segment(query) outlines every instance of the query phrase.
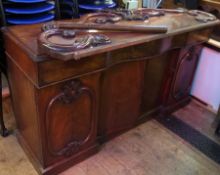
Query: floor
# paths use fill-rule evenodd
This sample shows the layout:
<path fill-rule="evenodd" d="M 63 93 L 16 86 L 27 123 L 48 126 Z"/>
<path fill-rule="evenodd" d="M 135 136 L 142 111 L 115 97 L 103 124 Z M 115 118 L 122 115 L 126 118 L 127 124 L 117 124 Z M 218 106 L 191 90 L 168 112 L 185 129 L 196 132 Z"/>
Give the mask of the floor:
<path fill-rule="evenodd" d="M 156 120 L 151 120 L 118 137 L 103 145 L 99 153 L 65 171 L 60 175 L 208 175 L 220 175 L 220 165 L 213 161 L 198 150 L 163 126 Z M 16 139 L 13 133 L 9 137 L 5 138 L 0 137 L 0 175 L 38 175 L 16 140 Z M 215 115 L 205 109 L 200 105 L 193 101 L 187 106 L 174 113 L 174 115 L 203 133 L 217 143 L 220 143 L 219 138 L 214 136 L 213 131 L 213 122 Z M 7 124 L 10 130 L 15 128 L 15 124 L 10 105 L 10 101 L 8 98 L 4 103 L 4 111 Z"/>
<path fill-rule="evenodd" d="M 214 134 L 217 123 L 215 123 L 216 116 L 217 115 L 212 112 L 206 109 L 202 104 L 197 101 L 193 100 L 190 104 L 183 108 L 177 111 L 172 115 L 174 115 L 179 119 L 183 121 L 194 128 L 202 133 L 215 142 L 220 145 L 220 137 Z"/>

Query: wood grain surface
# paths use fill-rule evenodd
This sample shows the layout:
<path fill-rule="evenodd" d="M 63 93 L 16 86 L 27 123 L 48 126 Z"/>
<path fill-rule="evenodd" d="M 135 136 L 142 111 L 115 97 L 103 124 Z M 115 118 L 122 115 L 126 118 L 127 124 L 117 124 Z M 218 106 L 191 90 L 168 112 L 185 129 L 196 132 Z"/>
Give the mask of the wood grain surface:
<path fill-rule="evenodd" d="M 103 142 L 108 140 L 149 119 L 157 113 L 164 113 L 179 109 L 190 100 L 189 92 L 200 51 L 201 44 L 207 41 L 214 25 L 220 24 L 218 20 L 205 23 L 198 22 L 191 15 L 175 13 L 151 19 L 147 25 L 157 25 L 166 24 L 169 32 L 165 34 L 145 34 L 126 32 L 122 33 L 116 32 L 108 32 L 109 37 L 113 40 L 112 44 L 78 51 L 73 53 L 81 60 L 58 60 L 48 55 L 42 54 L 38 47 L 38 37 L 41 32 L 41 24 L 26 26 L 15 26 L 4 29 L 5 43 L 11 94 L 17 126 L 17 133 L 18 139 L 39 173 L 46 175 L 53 175 L 58 173 L 94 154 L 102 147 Z M 131 26 L 136 22 L 130 22 Z M 130 23 L 125 20 L 124 24 Z M 151 134 L 155 134 L 153 129 Z"/>
<path fill-rule="evenodd" d="M 208 175 L 206 174 L 215 175 L 219 175 L 220 167 L 200 152 L 188 144 L 183 140 L 171 132 L 155 121 L 152 120 L 120 136 L 105 144 L 100 152 L 94 156 L 61 173 L 60 175 L 100 175 L 98 174 L 107 175 L 147 175 L 174 175 L 178 174 L 185 175 Z M 0 165 L 1 175 L 37 175 L 37 173 L 21 148 L 14 134 L 13 134 L 6 138 L 0 137 Z M 214 115 L 201 106 L 191 102 L 186 108 L 179 110 L 174 114 L 189 124 L 198 126 L 198 122 L 192 122 L 196 118 L 191 117 L 196 115 L 197 121 L 201 120 L 200 125 L 199 123 L 200 128 L 204 128 L 210 127 L 211 119 L 214 119 Z M 11 104 L 9 99 L 4 101 L 4 114 L 6 119 L 6 123 L 9 128 L 15 130 L 15 123 L 13 114 L 11 110 Z"/>

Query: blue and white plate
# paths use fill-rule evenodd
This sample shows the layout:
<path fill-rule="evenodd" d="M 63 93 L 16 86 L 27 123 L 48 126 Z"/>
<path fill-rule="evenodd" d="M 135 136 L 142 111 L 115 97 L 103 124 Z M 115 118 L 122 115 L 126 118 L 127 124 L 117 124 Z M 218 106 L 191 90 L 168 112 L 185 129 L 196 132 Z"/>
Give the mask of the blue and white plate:
<path fill-rule="evenodd" d="M 7 0 L 11 2 L 22 3 L 33 3 L 44 2 L 47 0 Z"/>
<path fill-rule="evenodd" d="M 38 15 L 26 17 L 22 16 L 22 17 L 15 16 L 17 17 L 10 16 L 6 17 L 6 21 L 10 24 L 18 25 L 25 24 L 32 24 L 44 22 L 52 20 L 55 18 L 55 15 L 51 13 L 48 13 L 44 14 Z"/>
<path fill-rule="evenodd" d="M 46 4 L 37 4 L 33 6 L 19 7 L 7 7 L 5 8 L 5 12 L 15 14 L 35 14 L 49 11 L 54 9 L 54 4 L 48 3 L 44 3 Z"/>

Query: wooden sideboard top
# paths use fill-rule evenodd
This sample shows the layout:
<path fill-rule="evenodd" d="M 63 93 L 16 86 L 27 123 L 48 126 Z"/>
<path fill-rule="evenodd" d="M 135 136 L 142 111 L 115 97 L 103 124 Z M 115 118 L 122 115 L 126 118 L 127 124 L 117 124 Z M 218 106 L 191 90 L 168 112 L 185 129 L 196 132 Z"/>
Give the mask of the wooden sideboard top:
<path fill-rule="evenodd" d="M 36 87 L 41 88 L 72 78 L 79 77 L 108 69 L 113 66 L 118 64 L 132 61 L 148 59 L 160 55 L 173 49 L 182 48 L 200 44 L 207 41 L 214 26 L 220 24 L 219 20 L 211 21 L 205 23 L 197 21 L 194 16 L 189 15 L 186 13 L 170 13 L 163 16 L 150 18 L 148 23 L 145 25 L 156 26 L 167 26 L 168 30 L 167 33 L 154 34 L 129 32 L 115 32 L 110 31 L 102 32 L 111 39 L 112 43 L 110 44 L 74 51 L 74 55 L 81 59 L 79 61 L 74 59 L 67 61 L 59 60 L 45 54 L 43 54 L 39 48 L 38 40 L 41 33 L 42 33 L 41 28 L 43 24 L 28 25 L 7 27 L 3 29 L 5 41 L 5 48 L 8 62 L 12 61 L 26 76 Z M 119 24 L 143 24 L 143 22 L 123 21 Z M 77 22 L 84 20 L 82 19 L 67 22 Z M 62 23 L 67 21 L 58 21 L 54 23 Z"/>
<path fill-rule="evenodd" d="M 139 24 L 151 26 L 168 26 L 168 32 L 160 34 L 152 34 L 129 32 L 116 32 L 104 31 L 104 34 L 108 36 L 112 40 L 111 44 L 96 47 L 77 51 L 76 50 L 74 54 L 79 58 L 86 57 L 115 50 L 118 49 L 140 44 L 159 39 L 196 30 L 198 30 L 214 26 L 219 24 L 219 20 L 211 21 L 205 23 L 196 21 L 194 16 L 191 16 L 186 13 L 169 13 L 164 16 L 150 18 L 147 23 L 142 22 L 124 21 L 118 23 L 123 24 Z M 43 24 L 37 24 L 33 25 L 13 26 L 4 28 L 3 31 L 6 37 L 8 37 L 20 46 L 21 49 L 25 51 L 34 62 L 48 61 L 49 58 L 39 52 L 38 47 L 38 38 L 41 33 L 41 28 Z M 70 22 L 78 22 L 83 19 L 78 20 L 68 21 Z M 64 21 L 57 21 L 58 24 Z"/>

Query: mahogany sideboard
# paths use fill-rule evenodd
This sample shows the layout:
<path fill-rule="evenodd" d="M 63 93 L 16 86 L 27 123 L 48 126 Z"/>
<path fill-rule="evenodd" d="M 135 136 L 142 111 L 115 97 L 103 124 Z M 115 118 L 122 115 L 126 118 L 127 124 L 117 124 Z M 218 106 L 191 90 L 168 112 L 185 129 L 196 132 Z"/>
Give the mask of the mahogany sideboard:
<path fill-rule="evenodd" d="M 191 84 L 201 49 L 201 44 L 207 41 L 214 25 L 220 24 L 218 20 L 203 22 L 197 21 L 194 16 L 183 13 L 171 13 L 164 16 L 150 18 L 146 25 L 164 25 L 168 27 L 168 32 L 158 34 L 148 33 L 105 31 L 106 35 L 112 40 L 111 44 L 81 50 L 76 52 L 78 60 L 71 59 L 64 61 L 56 59 L 41 52 L 39 48 L 38 37 L 41 32 L 41 24 L 8 27 L 3 29 L 7 59 L 9 79 L 15 117 L 17 124 L 17 138 L 29 156 L 39 174 L 54 175 L 97 152 L 103 142 L 149 119 L 157 114 L 172 112 L 185 104 L 190 100 L 189 93 Z"/>

